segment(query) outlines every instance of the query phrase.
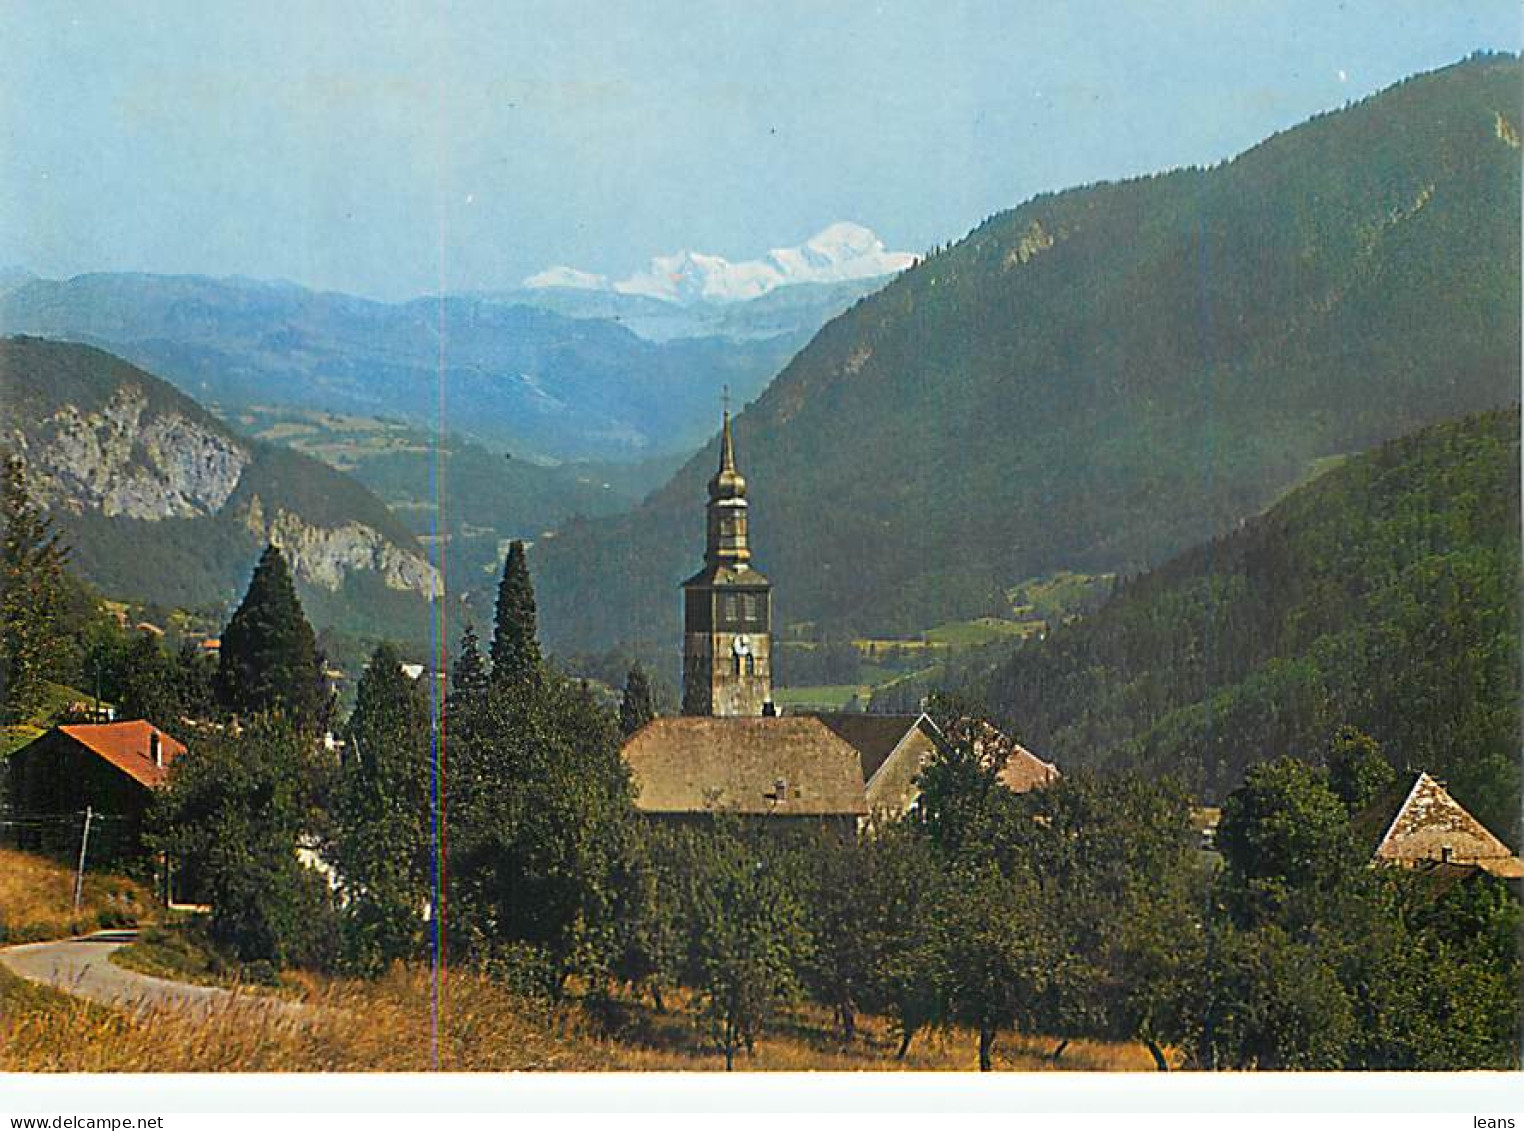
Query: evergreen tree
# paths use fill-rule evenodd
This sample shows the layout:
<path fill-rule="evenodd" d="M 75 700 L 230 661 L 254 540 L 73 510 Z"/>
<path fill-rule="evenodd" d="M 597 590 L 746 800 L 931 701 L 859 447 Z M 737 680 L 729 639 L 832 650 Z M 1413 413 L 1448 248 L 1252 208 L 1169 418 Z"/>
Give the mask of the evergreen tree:
<path fill-rule="evenodd" d="M 343 883 L 342 925 L 345 954 L 351 966 L 364 973 L 380 973 L 391 961 L 409 958 L 419 950 L 424 909 L 429 895 L 432 855 L 432 834 L 429 810 L 431 733 L 428 705 L 419 686 L 402 672 L 400 657 L 388 643 L 377 647 L 359 683 L 356 706 L 345 730 L 345 752 L 335 801 L 335 858 Z"/>
<path fill-rule="evenodd" d="M 7 457 L 0 473 L 0 626 L 0 722 L 17 723 L 31 718 L 42 704 L 48 681 L 53 678 L 68 649 L 56 627 L 64 601 L 66 552 L 48 517 L 30 500 L 24 466 L 17 457 Z"/>
<path fill-rule="evenodd" d="M 184 641 L 174 661 L 174 679 L 179 708 L 183 715 L 192 719 L 212 719 L 216 713 L 215 684 L 218 664 L 216 657 L 199 647 L 192 641 Z"/>
<path fill-rule="evenodd" d="M 650 682 L 642 666 L 637 662 L 632 665 L 628 673 L 619 712 L 620 730 L 623 737 L 628 737 L 654 718 L 656 714 Z"/>
<path fill-rule="evenodd" d="M 485 659 L 480 651 L 479 640 L 473 625 L 468 624 L 463 633 L 458 658 L 452 670 L 452 696 L 463 699 L 476 699 L 485 694 L 490 683 L 490 675 Z"/>
<path fill-rule="evenodd" d="M 178 692 L 175 665 L 156 636 L 145 631 L 138 632 L 126 650 L 120 671 L 116 702 L 118 717 L 126 719 L 145 719 L 164 729 L 178 730 L 182 709 Z"/>
<path fill-rule="evenodd" d="M 532 684 L 538 682 L 541 672 L 541 656 L 537 635 L 535 598 L 523 541 L 515 540 L 510 546 L 498 592 L 494 633 L 491 645 L 492 673 L 494 681 L 505 684 Z"/>
<path fill-rule="evenodd" d="M 220 703 L 231 712 L 248 714 L 281 709 L 300 730 L 317 733 L 328 723 L 332 701 L 323 674 L 323 664 L 313 631 L 301 607 L 287 563 L 278 548 L 271 543 L 262 554 L 244 598 L 222 635 L 216 686 Z"/>

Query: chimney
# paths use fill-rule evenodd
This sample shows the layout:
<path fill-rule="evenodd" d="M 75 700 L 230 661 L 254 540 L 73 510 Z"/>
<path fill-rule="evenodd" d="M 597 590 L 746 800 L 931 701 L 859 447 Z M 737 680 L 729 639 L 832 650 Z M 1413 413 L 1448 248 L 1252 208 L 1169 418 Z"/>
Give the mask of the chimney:
<path fill-rule="evenodd" d="M 149 755 L 156 767 L 163 767 L 163 762 L 161 739 L 159 733 L 155 730 L 151 729 L 149 737 Z"/>

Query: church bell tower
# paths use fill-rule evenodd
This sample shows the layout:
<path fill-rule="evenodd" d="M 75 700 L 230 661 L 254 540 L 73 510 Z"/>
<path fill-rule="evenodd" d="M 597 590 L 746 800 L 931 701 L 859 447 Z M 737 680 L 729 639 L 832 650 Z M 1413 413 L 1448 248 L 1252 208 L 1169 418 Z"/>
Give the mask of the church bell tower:
<path fill-rule="evenodd" d="M 684 582 L 684 714 L 722 717 L 759 716 L 771 713 L 771 583 L 749 564 L 747 483 L 736 467 L 729 410 L 722 420 L 720 467 L 708 484 L 707 533 L 704 569 Z"/>

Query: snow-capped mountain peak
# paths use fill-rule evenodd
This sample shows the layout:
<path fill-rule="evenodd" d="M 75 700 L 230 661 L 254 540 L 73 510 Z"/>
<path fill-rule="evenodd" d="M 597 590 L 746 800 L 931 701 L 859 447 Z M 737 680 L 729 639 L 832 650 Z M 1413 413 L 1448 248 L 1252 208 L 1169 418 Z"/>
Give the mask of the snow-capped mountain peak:
<path fill-rule="evenodd" d="M 525 279 L 525 286 L 532 289 L 559 287 L 645 296 L 684 305 L 700 302 L 719 304 L 750 300 L 783 286 L 874 278 L 902 271 L 914 262 L 913 254 L 888 251 L 883 241 L 871 230 L 854 222 L 836 222 L 798 246 L 773 249 L 760 259 L 731 262 L 723 257 L 685 250 L 653 258 L 647 268 L 615 283 L 602 276 L 566 267 L 554 267 Z"/>

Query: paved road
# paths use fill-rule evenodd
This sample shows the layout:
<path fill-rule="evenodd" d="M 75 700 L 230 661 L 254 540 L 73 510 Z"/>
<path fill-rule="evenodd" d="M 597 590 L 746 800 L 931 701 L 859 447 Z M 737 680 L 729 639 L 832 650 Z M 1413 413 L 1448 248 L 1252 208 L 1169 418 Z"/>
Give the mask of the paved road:
<path fill-rule="evenodd" d="M 111 930 L 73 939 L 21 945 L 0 949 L 0 962 L 19 976 L 101 1004 L 135 1011 L 166 1007 L 200 1014 L 236 1003 L 236 1007 L 296 1013 L 301 1007 L 294 1003 L 275 998 L 233 993 L 226 989 L 182 983 L 149 976 L 110 963 L 109 954 L 136 939 L 136 930 Z"/>

